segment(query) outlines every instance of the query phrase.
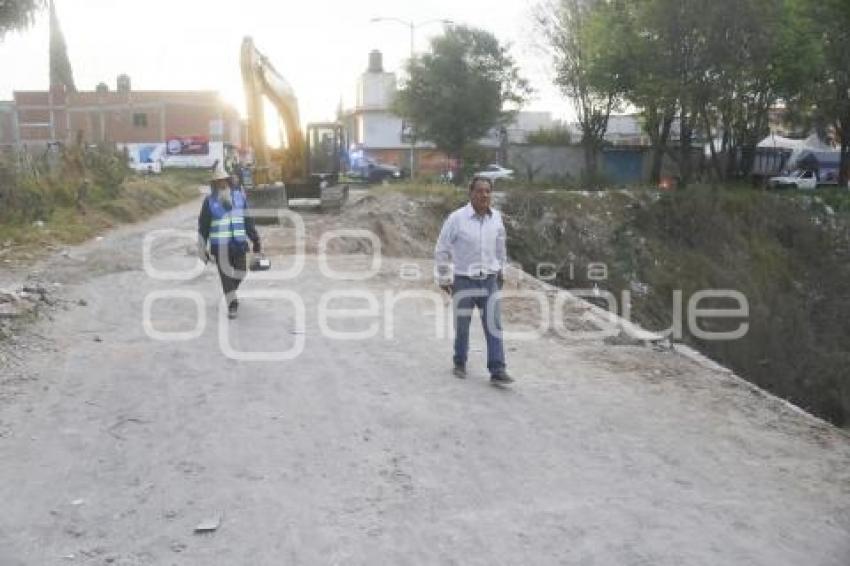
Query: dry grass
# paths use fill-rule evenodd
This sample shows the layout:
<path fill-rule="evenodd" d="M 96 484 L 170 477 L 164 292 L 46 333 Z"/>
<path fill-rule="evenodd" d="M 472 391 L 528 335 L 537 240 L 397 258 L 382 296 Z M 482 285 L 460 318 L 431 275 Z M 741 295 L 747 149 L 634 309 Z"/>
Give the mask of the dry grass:
<path fill-rule="evenodd" d="M 28 255 L 57 246 L 77 244 L 119 224 L 139 221 L 163 210 L 190 200 L 198 195 L 197 187 L 205 177 L 205 172 L 189 171 L 166 172 L 156 177 L 129 176 L 123 183 L 113 198 L 104 198 L 78 206 L 55 206 L 47 218 L 39 221 L 8 221 L 0 224 L 0 246 L 7 250 L 12 249 L 14 254 Z"/>

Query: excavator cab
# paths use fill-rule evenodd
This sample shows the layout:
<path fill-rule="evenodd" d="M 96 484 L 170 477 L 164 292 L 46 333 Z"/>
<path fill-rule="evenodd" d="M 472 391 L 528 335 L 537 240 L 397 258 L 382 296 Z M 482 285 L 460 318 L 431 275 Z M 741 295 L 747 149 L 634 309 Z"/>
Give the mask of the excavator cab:
<path fill-rule="evenodd" d="M 338 185 L 340 176 L 345 148 L 345 142 L 343 130 L 341 124 L 335 123 L 315 123 L 307 125 L 305 136 L 305 146 L 304 164 L 306 168 L 305 178 L 298 180 L 292 180 L 286 184 L 287 199 L 312 199 L 333 200 L 325 198 L 326 194 Z M 347 188 L 339 187 L 343 191 L 335 197 L 345 199 L 347 195 Z"/>
<path fill-rule="evenodd" d="M 342 126 L 336 123 L 309 123 L 306 132 L 308 175 L 311 180 L 326 181 L 330 184 L 334 184 L 338 181 L 341 170 L 341 160 L 345 150 L 344 138 Z"/>

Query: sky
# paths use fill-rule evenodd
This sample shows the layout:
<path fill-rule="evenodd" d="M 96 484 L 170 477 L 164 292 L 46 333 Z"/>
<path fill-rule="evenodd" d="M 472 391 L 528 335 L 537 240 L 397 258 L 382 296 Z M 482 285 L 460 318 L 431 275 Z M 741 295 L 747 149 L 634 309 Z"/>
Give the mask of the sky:
<path fill-rule="evenodd" d="M 353 101 L 356 77 L 366 69 L 369 51 L 376 48 L 384 54 L 384 69 L 401 73 L 401 66 L 410 53 L 409 28 L 397 22 L 369 22 L 372 17 L 392 17 L 416 23 L 439 18 L 486 29 L 511 46 L 511 52 L 536 93 L 525 109 L 551 111 L 556 119 L 569 117 L 569 104 L 551 84 L 551 68 L 535 43 L 531 13 L 534 0 L 423 0 L 412 3 L 398 0 L 365 0 L 357 3 L 325 0 L 228 0 L 55 0 L 78 90 L 93 90 L 101 80 L 115 90 L 116 77 L 124 72 L 131 77 L 133 90 L 216 90 L 244 115 L 244 98 L 239 67 L 239 50 L 243 36 L 252 35 L 256 45 L 295 89 L 304 122 L 333 120 L 341 98 L 347 107 Z M 0 45 L 0 100 L 11 100 L 13 90 L 45 90 L 48 85 L 48 16 L 45 10 L 31 28 L 7 35 Z M 415 29 L 416 52 L 427 50 L 429 37 L 442 32 L 442 23 L 429 23 Z"/>

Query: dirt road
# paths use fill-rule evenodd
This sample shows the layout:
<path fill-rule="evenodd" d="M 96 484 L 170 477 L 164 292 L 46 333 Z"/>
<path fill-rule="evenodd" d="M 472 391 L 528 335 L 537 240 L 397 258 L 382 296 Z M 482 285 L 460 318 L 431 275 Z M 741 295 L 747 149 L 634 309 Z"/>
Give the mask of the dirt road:
<path fill-rule="evenodd" d="M 728 374 L 711 370 L 671 351 L 563 339 L 550 332 L 537 340 L 509 343 L 508 363 L 518 383 L 507 391 L 487 384 L 480 331 L 474 332 L 470 378 L 461 381 L 450 375 L 450 341 L 435 330 L 444 305 L 424 297 L 388 303 L 386 292 L 432 290 L 427 261 L 384 257 L 379 274 L 366 280 L 334 280 L 322 274 L 317 256 L 307 255 L 301 275 L 287 281 L 248 280 L 237 321 L 219 320 L 217 279 L 213 266 L 188 281 L 155 280 L 143 270 L 144 235 L 163 228 L 193 229 L 197 202 L 51 258 L 41 268 L 41 278 L 61 284 L 62 306 L 5 348 L 0 395 L 0 565 L 106 564 L 123 565 L 442 564 L 729 565 L 850 565 L 850 441 L 847 436 L 751 391 Z M 192 270 L 194 245 L 176 234 L 152 241 L 151 265 L 157 269 Z M 374 315 L 322 320 L 321 298 L 332 289 L 374 296 L 376 304 L 338 299 L 332 309 L 372 307 Z M 288 361 L 237 361 L 224 350 L 285 352 L 301 341 L 304 352 Z M 293 260 L 277 258 L 292 231 L 264 232 L 278 269 Z M 346 332 L 378 330 L 375 337 L 348 341 L 330 338 L 324 326 Z M 150 303 L 150 327 L 143 325 L 146 296 L 175 290 L 184 294 Z M 333 266 L 363 270 L 367 257 L 334 257 Z M 306 217 L 309 232 L 334 225 L 334 217 Z M 194 534 L 193 528 L 210 517 L 221 523 L 213 534 Z M 525 321 L 529 314 L 517 304 L 507 308 L 510 321 Z M 152 339 L 154 333 L 197 334 L 182 341 Z M 304 320 L 297 319 L 296 301 L 303 301 Z"/>

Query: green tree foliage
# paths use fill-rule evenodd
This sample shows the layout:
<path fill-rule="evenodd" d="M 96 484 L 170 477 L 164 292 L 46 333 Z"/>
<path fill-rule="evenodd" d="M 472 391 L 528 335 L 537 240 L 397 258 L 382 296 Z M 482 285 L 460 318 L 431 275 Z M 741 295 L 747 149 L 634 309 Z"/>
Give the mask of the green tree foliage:
<path fill-rule="evenodd" d="M 617 2 L 610 4 L 602 0 L 548 0 L 538 6 L 535 16 L 537 27 L 544 38 L 554 64 L 555 74 L 554 82 L 572 102 L 582 136 L 581 142 L 585 156 L 585 175 L 590 179 L 595 178 L 598 170 L 597 154 L 603 143 L 610 114 L 616 108 L 620 91 L 620 71 L 614 64 L 603 70 L 601 65 L 596 64 L 596 60 L 611 53 L 605 50 L 611 44 L 595 41 L 595 34 L 599 29 L 594 20 L 595 14 L 606 13 L 613 22 Z M 610 57 L 605 60 L 613 63 L 617 57 Z"/>
<path fill-rule="evenodd" d="M 719 146 L 711 144 L 713 168 L 718 179 L 746 174 L 751 168 L 756 145 L 769 131 L 769 112 L 786 92 L 793 91 L 795 81 L 805 74 L 801 68 L 810 57 L 807 41 L 798 39 L 797 18 L 788 17 L 792 12 L 789 0 L 719 0 L 712 4 L 703 25 L 708 49 L 705 54 L 705 74 L 694 90 L 694 103 L 704 135 L 708 139 L 721 138 Z M 721 163 L 721 158 L 726 160 L 725 168 Z"/>
<path fill-rule="evenodd" d="M 50 5 L 50 83 L 51 87 L 61 85 L 73 93 L 76 89 L 73 77 L 72 67 L 68 56 L 66 44 L 59 22 L 53 2 L 51 0 Z"/>
<path fill-rule="evenodd" d="M 45 6 L 45 0 L 4 0 L 0 2 L 0 40 L 2 40 L 8 32 L 25 28 L 32 24 L 35 14 Z"/>
<path fill-rule="evenodd" d="M 663 12 L 654 10 L 647 0 L 636 2 L 622 2 L 595 10 L 592 17 L 593 31 L 586 36 L 598 56 L 593 59 L 592 77 L 605 77 L 606 73 L 617 74 L 618 86 L 624 101 L 642 111 L 643 127 L 649 138 L 653 149 L 651 175 L 653 182 L 659 182 L 663 156 L 667 150 L 674 119 L 677 115 L 681 75 L 677 42 L 669 38 L 670 34 L 662 31 L 665 26 L 660 21 Z"/>
<path fill-rule="evenodd" d="M 432 39 L 430 51 L 410 61 L 407 66 L 409 80 L 399 92 L 395 101 L 395 110 L 397 114 L 413 122 L 417 139 L 430 141 L 453 157 L 462 157 L 466 150 L 495 127 L 507 123 L 516 111 L 509 108 L 518 108 L 530 92 L 506 46 L 499 43 L 495 36 L 484 30 L 463 26 L 452 26 L 445 34 Z"/>
<path fill-rule="evenodd" d="M 798 100 L 798 109 L 809 118 L 810 122 L 823 128 L 832 127 L 841 146 L 841 174 L 839 182 L 843 187 L 847 182 L 850 171 L 850 8 L 846 0 L 798 0 L 800 19 L 799 35 L 816 54 L 808 58 L 806 78 L 813 75 L 813 79 L 801 85 L 801 93 Z"/>
<path fill-rule="evenodd" d="M 78 138 L 77 143 L 49 149 L 41 153 L 24 151 L 10 152 L 0 155 L 0 224 L 14 224 L 48 219 L 56 209 L 73 207 L 83 211 L 88 205 L 118 198 L 122 185 L 129 172 L 126 154 L 111 146 L 85 147 Z"/>
<path fill-rule="evenodd" d="M 748 173 L 756 144 L 769 130 L 769 110 L 784 101 L 796 101 L 799 109 L 817 108 L 822 120 L 842 132 L 844 122 L 839 117 L 846 105 L 848 62 L 848 13 L 844 0 L 715 0 L 551 0 L 536 14 L 556 55 L 555 81 L 574 102 L 579 122 L 591 137 L 588 145 L 600 144 L 607 123 L 608 101 L 619 99 L 642 112 L 644 126 L 653 147 L 652 179 L 658 181 L 664 154 L 676 161 L 684 184 L 692 177 L 692 147 L 699 141 L 718 140 L 711 144 L 711 170 L 717 180 Z M 677 140 L 678 151 L 671 151 L 671 140 Z M 827 27 L 814 22 L 831 22 Z"/>

